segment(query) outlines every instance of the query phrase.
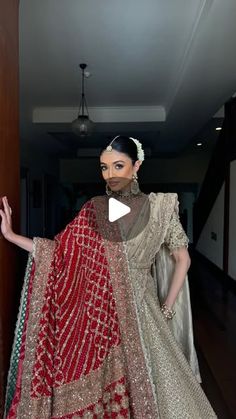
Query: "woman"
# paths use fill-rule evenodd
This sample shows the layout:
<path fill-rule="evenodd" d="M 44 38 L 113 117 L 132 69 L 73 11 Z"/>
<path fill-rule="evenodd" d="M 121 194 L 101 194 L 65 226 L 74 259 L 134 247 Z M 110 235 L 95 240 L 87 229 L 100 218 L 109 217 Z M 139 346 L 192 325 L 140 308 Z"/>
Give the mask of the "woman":
<path fill-rule="evenodd" d="M 202 418 L 216 418 L 214 413 L 191 370 L 184 354 L 170 331 L 169 324 L 176 319 L 175 333 L 193 368 L 198 373 L 192 338 L 187 337 L 192 333 L 189 309 L 181 316 L 182 306 L 178 300 L 188 297 L 185 279 L 190 262 L 187 249 L 187 238 L 178 220 L 178 202 L 175 194 L 154 194 L 146 195 L 140 192 L 137 181 L 137 173 L 144 157 L 141 144 L 135 139 L 117 136 L 100 155 L 100 164 L 108 196 L 95 197 L 85 204 L 76 218 L 52 241 L 44 239 L 29 239 L 15 234 L 11 228 L 11 208 L 4 197 L 4 211 L 0 211 L 2 219 L 1 230 L 6 239 L 30 252 L 12 356 L 8 381 L 7 418 L 14 418 L 141 418 L 189 419 Z M 110 196 L 129 206 L 131 212 L 113 223 L 109 221 L 108 206 Z M 171 283 L 167 284 L 167 275 L 171 276 Z M 183 320 L 188 330 L 183 331 Z M 157 296 L 157 287 L 159 292 L 160 306 Z"/>

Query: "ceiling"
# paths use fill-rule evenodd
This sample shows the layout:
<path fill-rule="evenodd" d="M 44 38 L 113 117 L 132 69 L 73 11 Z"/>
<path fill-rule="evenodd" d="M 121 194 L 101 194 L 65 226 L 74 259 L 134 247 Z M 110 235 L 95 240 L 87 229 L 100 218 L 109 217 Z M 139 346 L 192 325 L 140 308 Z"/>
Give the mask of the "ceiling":
<path fill-rule="evenodd" d="M 204 137 L 204 131 L 214 137 L 215 126 L 211 118 L 236 91 L 236 0 L 62 0 L 20 0 L 20 111 L 22 147 L 39 147 L 46 152 L 66 155 L 69 151 L 84 150 L 84 155 L 92 155 L 95 149 L 106 143 L 108 138 L 121 133 L 139 138 L 154 155 L 178 153 Z M 70 122 L 77 116 L 80 99 L 81 72 L 78 64 L 83 62 L 87 63 L 90 77 L 85 80 L 85 91 L 91 119 L 95 122 L 95 131 L 91 137 L 83 140 L 72 135 Z M 216 125 L 221 121 L 216 119 Z"/>

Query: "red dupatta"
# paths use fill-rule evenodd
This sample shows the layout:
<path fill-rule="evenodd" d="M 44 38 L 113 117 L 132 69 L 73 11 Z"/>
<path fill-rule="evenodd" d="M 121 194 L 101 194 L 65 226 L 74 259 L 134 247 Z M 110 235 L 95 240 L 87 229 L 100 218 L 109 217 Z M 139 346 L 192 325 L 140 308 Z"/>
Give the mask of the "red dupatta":
<path fill-rule="evenodd" d="M 28 282 L 22 297 L 21 310 L 13 350 L 9 381 L 14 381 L 14 367 L 16 372 L 14 389 L 7 418 L 61 418 L 115 418 L 122 417 L 149 418 L 158 417 L 157 410 L 151 388 L 140 339 L 133 293 L 129 279 L 128 266 L 122 241 L 103 239 L 100 232 L 109 232 L 113 238 L 119 233 L 117 226 L 107 222 L 107 197 L 97 197 L 85 204 L 78 216 L 52 241 L 37 239 L 35 259 L 26 276 Z"/>

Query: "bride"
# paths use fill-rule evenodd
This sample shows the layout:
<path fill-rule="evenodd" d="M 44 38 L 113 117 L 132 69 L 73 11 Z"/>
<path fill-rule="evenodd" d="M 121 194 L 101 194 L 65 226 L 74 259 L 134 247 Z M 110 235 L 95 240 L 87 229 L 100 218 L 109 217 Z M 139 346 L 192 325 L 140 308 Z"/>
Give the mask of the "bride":
<path fill-rule="evenodd" d="M 178 202 L 176 194 L 151 193 L 146 195 L 140 191 L 136 175 L 145 157 L 141 143 L 130 137 L 117 136 L 100 154 L 100 164 L 102 175 L 106 183 L 107 195 L 94 197 L 86 203 L 72 222 L 53 240 L 38 238 L 31 239 L 16 234 L 11 228 L 11 209 L 5 196 L 3 200 L 3 208 L 0 212 L 2 233 L 6 239 L 28 251 L 29 255 L 12 353 L 7 389 L 6 418 L 55 418 L 66 419 L 73 418 L 206 419 L 216 417 L 198 382 L 200 378 L 196 355 L 193 343 L 191 313 L 186 276 L 190 263 L 187 247 L 188 240 L 178 218 Z M 129 206 L 131 212 L 113 223 L 108 220 L 108 201 L 112 197 Z"/>

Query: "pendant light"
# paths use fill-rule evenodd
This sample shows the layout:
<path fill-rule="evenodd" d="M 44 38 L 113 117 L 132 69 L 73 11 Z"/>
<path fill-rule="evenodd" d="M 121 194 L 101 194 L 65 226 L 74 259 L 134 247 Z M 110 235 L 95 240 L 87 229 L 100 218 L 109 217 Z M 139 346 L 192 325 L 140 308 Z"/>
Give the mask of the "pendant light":
<path fill-rule="evenodd" d="M 93 123 L 89 118 L 89 114 L 87 105 L 84 91 L 84 87 L 85 69 L 87 68 L 87 64 L 81 63 L 80 67 L 82 71 L 82 89 L 80 105 L 79 109 L 78 116 L 73 122 L 72 120 L 72 130 L 77 136 L 82 137 L 86 137 L 90 135 L 93 130 Z"/>

